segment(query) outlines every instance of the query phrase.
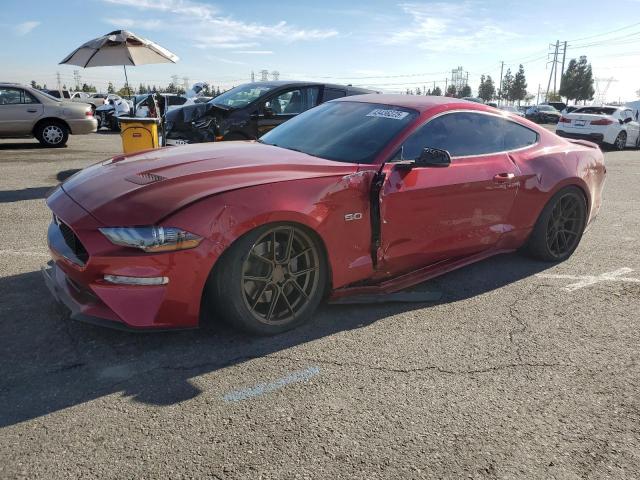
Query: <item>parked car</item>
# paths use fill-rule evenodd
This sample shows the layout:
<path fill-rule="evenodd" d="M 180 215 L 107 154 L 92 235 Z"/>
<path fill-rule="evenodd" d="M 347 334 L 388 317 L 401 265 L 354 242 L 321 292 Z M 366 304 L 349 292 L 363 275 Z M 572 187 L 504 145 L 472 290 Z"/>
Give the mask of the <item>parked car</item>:
<path fill-rule="evenodd" d="M 623 106 L 585 106 L 561 117 L 556 128 L 557 135 L 568 138 L 585 139 L 621 150 L 627 147 L 640 148 L 640 125 L 635 118 L 631 108 Z"/>
<path fill-rule="evenodd" d="M 0 138 L 36 137 L 42 145 L 49 147 L 62 147 L 66 145 L 69 134 L 86 134 L 96 131 L 97 125 L 90 105 L 71 102 L 67 100 L 59 100 L 37 89 L 19 84 L 7 83 L 0 83 Z"/>
<path fill-rule="evenodd" d="M 528 108 L 525 113 L 526 118 L 533 121 L 537 123 L 549 123 L 556 124 L 560 118 L 561 114 L 553 106 L 547 105 L 536 105 Z"/>
<path fill-rule="evenodd" d="M 483 99 L 482 98 L 474 97 L 464 97 L 461 99 L 477 103 L 481 103 L 483 104 L 485 103 Z"/>
<path fill-rule="evenodd" d="M 60 99 L 64 99 L 71 100 L 71 92 L 67 90 L 45 89 L 41 89 L 41 91 L 55 98 Z"/>
<path fill-rule="evenodd" d="M 244 330 L 261 335 L 280 333 L 308 321 L 324 297 L 337 299 L 352 295 L 379 295 L 403 289 L 495 254 L 524 249 L 538 259 L 554 262 L 566 260 L 577 248 L 584 230 L 600 210 L 605 172 L 601 150 L 588 142 L 568 141 L 513 115 L 507 117 L 484 105 L 443 97 L 395 95 L 362 95 L 332 100 L 305 112 L 254 141 L 189 145 L 115 157 L 76 173 L 46 199 L 54 217 L 48 231 L 48 242 L 54 261 L 43 273 L 51 293 L 70 309 L 72 318 L 128 329 L 196 328 L 201 320 L 223 319 Z"/>
<path fill-rule="evenodd" d="M 95 113 L 98 123 L 98 129 L 105 127 L 113 131 L 119 131 L 120 129 L 118 117 L 124 116 L 128 116 L 132 110 L 131 105 L 128 101 L 115 94 L 108 94 L 104 104 L 96 108 Z"/>
<path fill-rule="evenodd" d="M 547 105 L 551 106 L 560 112 L 566 108 L 567 106 L 564 102 L 558 101 L 550 101 L 548 102 L 542 102 L 541 106 L 542 105 Z"/>
<path fill-rule="evenodd" d="M 276 126 L 317 105 L 336 98 L 373 92 L 369 90 L 347 86 L 306 82 L 294 82 L 279 81 L 275 82 L 258 82 L 245 84 L 232 89 L 216 97 L 204 104 L 189 105 L 166 114 L 166 145 L 172 145 L 227 140 L 239 140 L 256 139 Z"/>
<path fill-rule="evenodd" d="M 561 111 L 561 114 L 566 114 L 571 113 L 576 110 L 582 107 L 575 105 L 572 106 L 568 106 Z"/>
<path fill-rule="evenodd" d="M 504 105 L 502 105 L 498 107 L 499 109 L 519 116 L 524 117 L 525 115 L 521 110 L 514 106 Z"/>

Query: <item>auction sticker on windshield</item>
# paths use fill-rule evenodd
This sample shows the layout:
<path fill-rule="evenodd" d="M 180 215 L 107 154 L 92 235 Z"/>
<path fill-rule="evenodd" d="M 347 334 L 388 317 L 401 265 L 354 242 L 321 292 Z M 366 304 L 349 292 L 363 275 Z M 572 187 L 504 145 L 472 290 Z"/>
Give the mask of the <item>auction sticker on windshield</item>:
<path fill-rule="evenodd" d="M 373 117 L 388 118 L 390 119 L 401 120 L 406 117 L 409 113 L 404 111 L 396 110 L 379 109 L 375 109 L 365 116 Z"/>

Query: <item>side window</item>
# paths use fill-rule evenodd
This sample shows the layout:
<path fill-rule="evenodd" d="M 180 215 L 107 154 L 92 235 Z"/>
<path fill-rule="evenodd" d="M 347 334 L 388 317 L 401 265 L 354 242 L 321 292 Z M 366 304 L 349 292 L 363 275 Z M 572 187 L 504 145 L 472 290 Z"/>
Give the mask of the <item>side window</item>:
<path fill-rule="evenodd" d="M 537 133 L 514 122 L 490 115 L 468 112 L 461 112 L 442 115 L 428 122 L 407 139 L 393 160 L 415 160 L 425 147 L 437 148 L 446 150 L 454 157 L 488 154 L 517 149 L 535 144 L 538 138 Z"/>
<path fill-rule="evenodd" d="M 70 97 L 70 93 L 67 91 L 63 91 L 63 97 L 67 99 L 71 98 Z"/>
<path fill-rule="evenodd" d="M 319 92 L 319 87 L 309 87 L 290 90 L 282 93 L 266 102 L 265 107 L 271 109 L 275 115 L 288 115 L 301 113 L 313 107 L 317 104 Z"/>
<path fill-rule="evenodd" d="M 323 98 L 323 102 L 326 102 L 337 98 L 341 98 L 346 96 L 346 91 L 338 89 L 332 88 L 325 88 L 324 91 Z"/>
<path fill-rule="evenodd" d="M 4 87 L 0 87 L 0 105 L 12 105 L 34 103 L 40 103 L 30 93 L 18 88 Z"/>

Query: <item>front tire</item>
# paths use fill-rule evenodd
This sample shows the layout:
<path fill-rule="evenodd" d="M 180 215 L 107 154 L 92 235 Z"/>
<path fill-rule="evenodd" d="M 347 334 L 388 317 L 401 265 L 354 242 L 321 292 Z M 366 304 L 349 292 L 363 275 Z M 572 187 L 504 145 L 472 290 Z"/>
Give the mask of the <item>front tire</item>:
<path fill-rule="evenodd" d="M 614 143 L 614 148 L 619 151 L 623 151 L 626 147 L 627 139 L 627 134 L 625 131 L 621 131 L 616 138 L 616 139 Z"/>
<path fill-rule="evenodd" d="M 525 248 L 526 252 L 531 256 L 540 260 L 552 262 L 561 262 L 570 257 L 577 247 L 582 237 L 586 223 L 586 216 L 587 206 L 585 197 L 580 189 L 572 186 L 562 189 L 551 198 L 541 213 Z"/>
<path fill-rule="evenodd" d="M 69 131 L 67 126 L 59 122 L 53 121 L 47 121 L 38 126 L 35 135 L 38 140 L 43 146 L 51 148 L 60 148 L 65 146 L 68 140 Z"/>
<path fill-rule="evenodd" d="M 309 320 L 324 296 L 327 283 L 327 264 L 323 249 L 318 239 L 303 227 L 286 223 L 259 227 L 240 238 L 225 253 L 214 270 L 207 292 L 213 301 L 209 302 L 225 321 L 237 328 L 256 335 L 275 335 L 296 327 Z"/>

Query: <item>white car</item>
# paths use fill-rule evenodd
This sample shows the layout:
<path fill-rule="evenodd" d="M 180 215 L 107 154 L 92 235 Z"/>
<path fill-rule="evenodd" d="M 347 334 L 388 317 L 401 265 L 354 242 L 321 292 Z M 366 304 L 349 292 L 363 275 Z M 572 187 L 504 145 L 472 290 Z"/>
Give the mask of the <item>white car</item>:
<path fill-rule="evenodd" d="M 600 144 L 605 144 L 621 150 L 627 147 L 640 148 L 640 125 L 635 117 L 631 108 L 623 106 L 587 106 L 576 109 L 572 112 L 561 117 L 556 128 L 556 134 L 562 137 L 588 140 Z"/>
<path fill-rule="evenodd" d="M 525 116 L 524 112 L 523 112 L 516 107 L 514 106 L 504 105 L 502 105 L 498 107 L 500 110 L 508 112 L 518 116 L 523 117 Z"/>

